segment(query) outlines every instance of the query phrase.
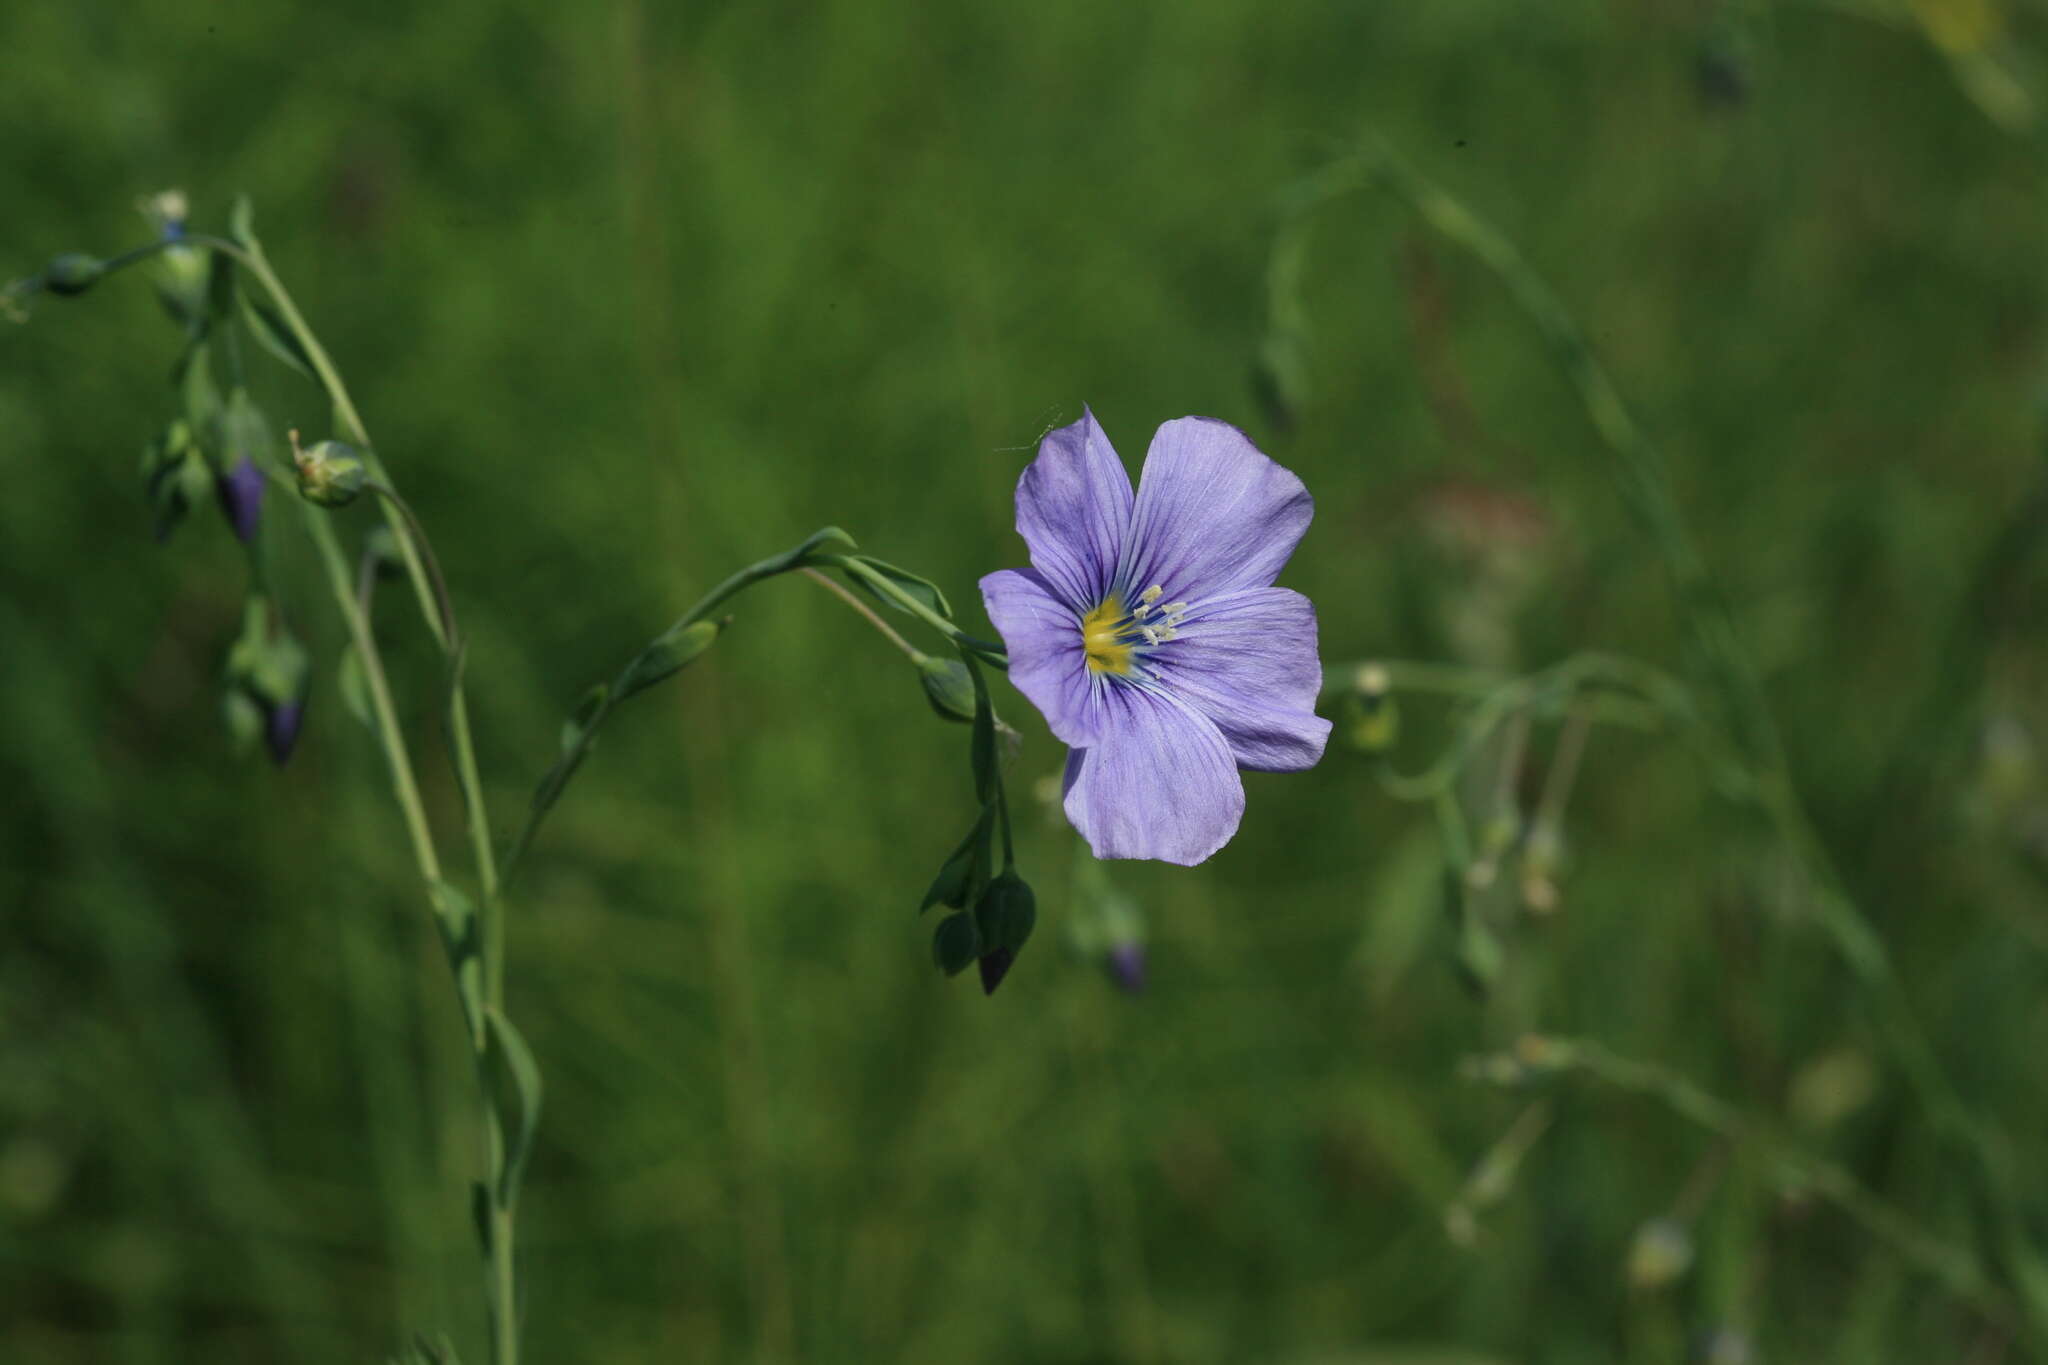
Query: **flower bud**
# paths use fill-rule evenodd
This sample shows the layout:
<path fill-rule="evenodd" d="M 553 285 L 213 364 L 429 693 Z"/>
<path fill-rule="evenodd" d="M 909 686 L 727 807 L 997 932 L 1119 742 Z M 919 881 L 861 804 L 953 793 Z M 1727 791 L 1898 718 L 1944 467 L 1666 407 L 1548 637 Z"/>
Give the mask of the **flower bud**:
<path fill-rule="evenodd" d="M 926 697 L 934 712 L 946 720 L 970 723 L 974 720 L 976 700 L 971 676 L 964 662 L 956 658 L 942 658 L 920 653 L 914 659 Z"/>
<path fill-rule="evenodd" d="M 304 702 L 301 697 L 279 703 L 271 708 L 267 716 L 264 733 L 265 741 L 274 762 L 281 767 L 287 762 L 296 744 L 303 720 Z"/>
<path fill-rule="evenodd" d="M 339 441 L 324 440 L 306 449 L 300 448 L 295 431 L 292 435 L 293 457 L 297 471 L 299 491 L 308 500 L 323 507 L 336 508 L 348 505 L 361 493 L 367 478 L 367 467 L 353 448 Z"/>
<path fill-rule="evenodd" d="M 1013 870 L 1006 870 L 992 880 L 976 904 L 975 917 L 984 941 L 992 947 L 1018 951 L 1030 937 L 1036 922 L 1035 897 L 1028 884 Z"/>
<path fill-rule="evenodd" d="M 1663 1288 L 1683 1277 L 1693 1264 L 1694 1252 L 1692 1240 L 1684 1223 L 1674 1218 L 1662 1217 L 1645 1221 L 1636 1232 L 1628 1255 L 1626 1272 L 1629 1285 L 1638 1290 L 1655 1290 Z"/>
<path fill-rule="evenodd" d="M 1753 71 L 1741 48 L 1726 39 L 1710 39 L 1697 52 L 1694 62 L 1695 86 L 1702 101 L 1710 105 L 1731 108 L 1742 105 L 1748 98 L 1753 82 Z"/>
<path fill-rule="evenodd" d="M 239 539 L 246 544 L 253 543 L 259 524 L 266 480 L 251 458 L 245 454 L 231 471 L 216 477 L 215 490 L 222 511 Z"/>
<path fill-rule="evenodd" d="M 997 948 L 978 959 L 979 972 L 985 995 L 992 995 L 1009 971 L 1015 960 L 1015 953 L 1007 948 Z"/>
<path fill-rule="evenodd" d="M 1797 1069 L 1787 1087 L 1786 1108 L 1794 1122 L 1803 1128 L 1818 1131 L 1834 1126 L 1866 1106 L 1878 1091 L 1878 1074 L 1868 1055 L 1853 1047 L 1842 1047 L 1826 1052 Z"/>
<path fill-rule="evenodd" d="M 1135 996 L 1143 993 L 1146 986 L 1147 955 L 1145 945 L 1138 941 L 1125 941 L 1110 947 L 1104 959 L 1104 965 L 1113 982 L 1127 994 Z"/>
<path fill-rule="evenodd" d="M 178 240 L 184 236 L 189 212 L 189 201 L 182 189 L 170 188 L 152 195 L 145 196 L 138 201 L 138 209 L 159 232 L 163 240 Z"/>
<path fill-rule="evenodd" d="M 224 673 L 226 719 L 239 748 L 249 746 L 260 734 L 274 761 L 281 765 L 289 759 L 301 730 L 309 679 L 308 657 L 304 648 L 275 615 L 267 598 L 251 596 L 245 608 L 243 632 L 230 651 Z"/>
<path fill-rule="evenodd" d="M 194 505 L 205 496 L 214 479 L 186 421 L 175 420 L 145 448 L 142 465 L 146 494 L 155 511 L 154 536 L 160 542 L 165 541 Z"/>
<path fill-rule="evenodd" d="M 1352 691 L 1345 696 L 1340 711 L 1342 732 L 1353 747 L 1365 753 L 1385 753 L 1393 747 L 1398 737 L 1399 725 L 1398 709 L 1390 691 L 1390 680 L 1385 668 L 1376 664 L 1369 664 L 1359 669 Z"/>
<path fill-rule="evenodd" d="M 238 755 L 248 752 L 263 734 L 267 721 L 263 708 L 244 690 L 231 679 L 221 695 L 222 720 L 228 732 L 232 748 Z"/>
<path fill-rule="evenodd" d="M 1035 898 L 1028 884 L 1013 870 L 1006 870 L 992 880 L 975 906 L 974 917 L 985 950 L 979 958 L 980 974 L 985 993 L 992 994 L 1007 973 L 1036 924 Z"/>
<path fill-rule="evenodd" d="M 664 680 L 687 666 L 708 649 L 732 618 L 728 617 L 715 621 L 698 621 L 663 634 L 650 643 L 629 666 L 618 688 L 618 699 L 623 700 Z"/>
<path fill-rule="evenodd" d="M 105 261 L 82 253 L 67 253 L 54 259 L 44 271 L 43 285 L 49 292 L 62 296 L 74 296 L 84 293 L 105 274 Z"/>

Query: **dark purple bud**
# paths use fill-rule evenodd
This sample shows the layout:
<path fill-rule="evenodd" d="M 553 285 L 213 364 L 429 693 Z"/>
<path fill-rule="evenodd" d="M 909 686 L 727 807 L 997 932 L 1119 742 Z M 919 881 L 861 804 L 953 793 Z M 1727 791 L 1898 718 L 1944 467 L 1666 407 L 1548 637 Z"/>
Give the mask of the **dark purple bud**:
<path fill-rule="evenodd" d="M 997 948 L 979 958 L 978 965 L 985 994 L 992 995 L 1007 974 L 1015 960 L 1014 952 L 1007 948 Z"/>
<path fill-rule="evenodd" d="M 303 718 L 304 702 L 296 699 L 278 704 L 270 709 L 266 718 L 265 733 L 266 741 L 274 762 L 282 767 L 289 759 L 299 734 Z"/>
<path fill-rule="evenodd" d="M 246 544 L 252 542 L 257 532 L 265 490 L 265 477 L 246 453 L 231 472 L 216 477 L 216 493 L 222 510 L 240 540 Z"/>
<path fill-rule="evenodd" d="M 1146 984 L 1146 950 L 1141 942 L 1123 942 L 1111 948 L 1105 958 L 1105 967 L 1118 987 L 1128 994 L 1135 995 L 1142 994 Z"/>

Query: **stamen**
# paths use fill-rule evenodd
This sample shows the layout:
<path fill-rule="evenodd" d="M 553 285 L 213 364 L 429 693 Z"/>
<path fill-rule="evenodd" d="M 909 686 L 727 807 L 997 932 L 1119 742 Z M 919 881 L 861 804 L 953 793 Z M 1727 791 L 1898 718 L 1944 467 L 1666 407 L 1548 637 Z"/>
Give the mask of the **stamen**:
<path fill-rule="evenodd" d="M 1102 599 L 1080 622 L 1088 669 L 1094 674 L 1128 675 L 1143 656 L 1135 651 L 1157 647 L 1178 637 L 1177 628 L 1189 606 L 1184 600 L 1160 605 L 1165 590 L 1156 584 L 1139 593 L 1129 608 L 1115 592 Z"/>

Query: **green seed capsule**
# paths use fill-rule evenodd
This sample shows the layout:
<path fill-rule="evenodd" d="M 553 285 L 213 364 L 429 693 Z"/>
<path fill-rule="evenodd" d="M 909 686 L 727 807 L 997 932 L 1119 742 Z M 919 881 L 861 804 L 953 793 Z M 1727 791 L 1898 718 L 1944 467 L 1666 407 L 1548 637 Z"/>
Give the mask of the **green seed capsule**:
<path fill-rule="evenodd" d="M 67 253 L 54 259 L 45 270 L 43 280 L 45 288 L 50 292 L 62 296 L 75 296 L 83 293 L 99 280 L 105 272 L 105 263 L 97 258 L 80 253 Z"/>
<path fill-rule="evenodd" d="M 322 441 L 306 449 L 299 448 L 294 437 L 294 459 L 297 471 L 299 492 L 308 500 L 323 507 L 336 508 L 348 505 L 361 493 L 367 478 L 367 468 L 356 451 L 344 443 L 331 440 Z"/>

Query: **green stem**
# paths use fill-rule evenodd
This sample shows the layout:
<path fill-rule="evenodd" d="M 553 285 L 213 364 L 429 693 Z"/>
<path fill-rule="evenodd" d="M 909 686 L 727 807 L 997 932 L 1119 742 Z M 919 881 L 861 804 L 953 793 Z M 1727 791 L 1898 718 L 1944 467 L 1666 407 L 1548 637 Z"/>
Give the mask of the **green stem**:
<path fill-rule="evenodd" d="M 308 504 L 305 509 L 309 531 L 323 563 L 334 596 L 362 665 L 377 733 L 385 752 L 395 797 L 401 809 L 420 874 L 431 885 L 442 881 L 442 872 L 393 703 L 383 665 L 368 619 L 358 602 L 349 568 L 324 510 Z"/>
<path fill-rule="evenodd" d="M 1567 307 L 1510 240 L 1375 139 L 1356 154 L 1327 167 L 1297 188 L 1289 208 L 1299 216 L 1354 190 L 1376 186 L 1394 194 L 1441 235 L 1472 253 L 1494 272 L 1537 328 L 1610 453 L 1616 485 L 1665 563 L 1697 672 L 1719 703 L 1735 755 L 1752 771 L 1751 795 L 1807 872 L 1814 889 L 1811 908 L 1815 920 L 1867 993 L 1875 1018 L 1945 1146 L 1972 1175 L 1973 1194 L 1989 1220 L 2000 1229 L 2014 1284 L 2031 1286 L 2033 1258 L 2009 1178 L 1988 1137 L 1945 1075 L 1917 1018 L 1887 949 L 1849 893 L 1798 795 L 1787 752 L 1730 612 L 1688 531 L 1660 451 L 1633 417 Z M 2048 1286 L 2025 1297 L 2033 1338 L 2048 1342 Z"/>
<path fill-rule="evenodd" d="M 628 661 L 603 693 L 593 714 L 584 722 L 572 744 L 549 772 L 529 809 L 527 819 L 508 850 L 502 866 L 502 879 L 508 883 L 561 791 L 586 758 L 599 730 L 615 709 L 640 656 Z M 755 583 L 815 562 L 801 548 L 795 552 L 762 561 L 736 572 L 717 584 L 672 623 L 663 636 L 671 636 L 706 618 L 721 605 Z"/>
<path fill-rule="evenodd" d="M 395 490 L 383 482 L 368 480 L 364 485 L 365 489 L 379 496 L 389 507 L 397 512 L 403 524 L 404 535 L 417 549 L 429 582 L 439 625 L 439 637 L 452 653 L 460 648 L 461 640 L 450 595 L 437 558 L 418 518 L 411 508 Z"/>
<path fill-rule="evenodd" d="M 938 631 L 957 647 L 998 668 L 1007 670 L 1007 656 L 1000 645 L 968 635 L 952 622 L 902 590 L 886 575 L 877 572 L 858 559 L 847 555 L 828 554 L 819 556 L 817 563 L 827 564 L 859 579 L 862 583 Z"/>
<path fill-rule="evenodd" d="M 396 491 L 337 367 L 271 266 L 259 243 L 239 244 L 215 237 L 188 236 L 184 242 L 225 253 L 249 271 L 263 286 L 314 369 L 316 377 L 332 403 L 342 433 L 360 446 L 375 477 L 372 486 L 379 494 L 428 627 L 445 653 L 457 657 L 461 645 L 449 591 L 417 515 Z M 450 688 L 450 737 L 457 775 L 466 801 L 468 823 L 482 898 L 485 944 L 486 1003 L 502 1008 L 504 969 L 504 912 L 497 893 L 499 877 L 474 751 L 474 745 L 458 658 Z"/>
<path fill-rule="evenodd" d="M 505 979 L 505 915 L 462 679 L 463 654 L 450 597 L 432 548 L 416 516 L 396 491 L 336 366 L 255 241 L 240 244 L 213 237 L 187 236 L 183 242 L 226 254 L 261 282 L 330 399 L 341 434 L 361 447 L 430 632 L 450 661 L 448 720 L 456 775 L 467 805 L 467 822 L 481 895 L 482 959 L 485 1008 L 502 1011 Z M 308 508 L 309 523 L 359 654 L 422 876 L 432 885 L 441 883 L 441 870 L 391 703 L 381 657 L 368 614 L 353 592 L 346 565 L 324 511 Z M 493 1365 L 518 1365 L 515 1229 L 511 1209 L 493 1206 L 488 1243 Z M 503 1158 L 503 1139 L 479 1052 L 479 1097 L 483 1112 L 487 1170 L 495 1172 Z"/>
<path fill-rule="evenodd" d="M 1790 1138 L 1668 1069 L 1622 1057 L 1589 1040 L 1530 1036 L 1521 1040 L 1511 1058 L 1480 1059 L 1467 1070 L 1478 1078 L 1514 1081 L 1529 1072 L 1580 1072 L 1628 1092 L 1653 1097 L 1682 1118 L 1730 1141 L 1758 1151 L 1788 1176 L 1839 1208 L 1874 1238 L 1891 1246 L 1903 1259 L 1941 1283 L 1991 1321 L 2009 1329 L 2015 1325 L 2011 1298 L 1987 1278 L 1976 1255 L 1942 1240 L 1887 1203 L 1843 1168 L 1807 1152 Z"/>
<path fill-rule="evenodd" d="M 926 656 L 885 621 L 869 606 L 834 580 L 812 568 L 806 567 L 799 571 L 840 599 L 867 621 L 899 650 L 915 661 Z"/>

